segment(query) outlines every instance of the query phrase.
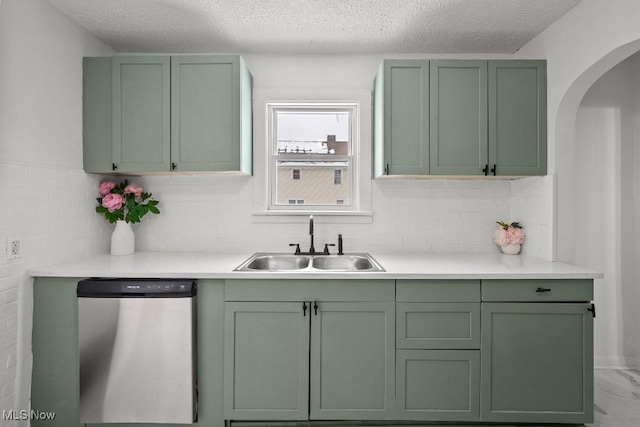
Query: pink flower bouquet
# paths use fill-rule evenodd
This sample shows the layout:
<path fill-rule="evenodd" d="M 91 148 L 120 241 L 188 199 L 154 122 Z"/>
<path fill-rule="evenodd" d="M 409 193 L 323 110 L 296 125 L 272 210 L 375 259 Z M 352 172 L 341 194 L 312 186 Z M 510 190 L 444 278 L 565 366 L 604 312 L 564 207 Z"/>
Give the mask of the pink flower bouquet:
<path fill-rule="evenodd" d="M 141 186 L 135 184 L 131 184 L 126 180 L 120 184 L 110 181 L 105 180 L 100 183 L 98 191 L 102 197 L 97 198 L 98 204 L 96 208 L 96 212 L 104 214 L 106 219 L 112 224 L 119 220 L 123 220 L 129 223 L 135 223 L 140 222 L 142 217 L 148 213 L 159 214 L 160 212 L 157 206 L 159 202 L 151 198 L 152 194 L 144 192 Z"/>
<path fill-rule="evenodd" d="M 500 246 L 511 244 L 523 244 L 525 240 L 525 233 L 524 229 L 520 226 L 518 222 L 513 222 L 510 224 L 500 221 L 495 222 L 500 226 L 494 233 L 494 242 Z"/>

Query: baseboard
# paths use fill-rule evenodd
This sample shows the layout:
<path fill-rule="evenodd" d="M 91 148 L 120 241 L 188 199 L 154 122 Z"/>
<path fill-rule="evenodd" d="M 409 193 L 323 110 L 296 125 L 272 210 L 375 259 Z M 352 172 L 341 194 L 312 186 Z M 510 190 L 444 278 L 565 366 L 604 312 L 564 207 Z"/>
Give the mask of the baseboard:
<path fill-rule="evenodd" d="M 640 369 L 640 357 L 618 357 L 611 356 L 607 357 L 596 357 L 594 360 L 594 365 L 595 369 Z"/>

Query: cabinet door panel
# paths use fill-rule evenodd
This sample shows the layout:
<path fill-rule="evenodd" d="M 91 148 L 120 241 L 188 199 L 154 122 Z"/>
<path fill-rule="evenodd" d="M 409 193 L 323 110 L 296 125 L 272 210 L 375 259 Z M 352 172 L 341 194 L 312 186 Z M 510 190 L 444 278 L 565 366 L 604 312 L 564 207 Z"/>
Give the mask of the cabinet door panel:
<path fill-rule="evenodd" d="M 385 63 L 384 73 L 385 77 L 385 165 L 388 165 L 388 174 L 394 175 L 413 174 L 429 174 L 429 61 L 390 61 Z"/>
<path fill-rule="evenodd" d="M 394 303 L 387 303 L 319 303 L 318 313 L 312 317 L 311 370 L 311 419 L 394 419 L 395 323 Z"/>
<path fill-rule="evenodd" d="M 240 166 L 240 139 L 239 135 L 240 123 L 239 107 L 240 101 L 239 56 L 178 56 L 171 58 L 172 76 L 172 91 L 171 132 L 172 136 L 171 157 L 177 171 L 218 170 L 238 170 Z"/>
<path fill-rule="evenodd" d="M 308 418 L 309 309 L 303 314 L 302 303 L 225 303 L 225 394 L 224 413 L 225 419 L 236 420 L 303 420 Z"/>
<path fill-rule="evenodd" d="M 479 350 L 398 350 L 397 355 L 397 400 L 396 419 L 401 420 L 475 421 L 479 421 L 480 354 Z"/>
<path fill-rule="evenodd" d="M 147 56 L 141 57 L 119 56 L 112 59 L 113 73 L 113 145 L 112 150 L 113 162 L 117 167 L 116 172 L 168 171 L 170 160 L 170 76 L 169 57 L 161 56 Z"/>
<path fill-rule="evenodd" d="M 450 175 L 469 174 L 480 175 L 487 162 L 488 149 L 487 140 L 487 61 L 431 61 L 430 82 L 430 173 L 437 175 L 446 174 Z"/>
<path fill-rule="evenodd" d="M 593 415 L 593 320 L 586 304 L 540 303 L 533 304 L 515 303 L 482 303 L 482 395 L 481 408 L 483 421 L 579 423 L 591 422 Z"/>
<path fill-rule="evenodd" d="M 546 63 L 542 61 L 489 61 L 489 162 L 496 165 L 496 173 L 500 175 L 546 175 L 547 150 L 546 145 Z"/>
<path fill-rule="evenodd" d="M 397 303 L 397 348 L 416 349 L 478 349 L 480 345 L 480 303 Z"/>

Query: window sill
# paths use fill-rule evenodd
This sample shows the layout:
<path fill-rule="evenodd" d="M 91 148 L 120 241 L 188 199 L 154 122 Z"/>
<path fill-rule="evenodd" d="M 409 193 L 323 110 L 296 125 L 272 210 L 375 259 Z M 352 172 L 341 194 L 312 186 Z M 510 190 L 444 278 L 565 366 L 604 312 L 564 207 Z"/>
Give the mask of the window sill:
<path fill-rule="evenodd" d="M 308 221 L 310 215 L 314 215 L 314 219 L 319 223 L 342 224 L 369 224 L 373 222 L 373 213 L 370 211 L 334 211 L 312 210 L 302 211 L 271 210 L 267 211 L 257 211 L 252 213 L 252 223 L 304 223 Z"/>

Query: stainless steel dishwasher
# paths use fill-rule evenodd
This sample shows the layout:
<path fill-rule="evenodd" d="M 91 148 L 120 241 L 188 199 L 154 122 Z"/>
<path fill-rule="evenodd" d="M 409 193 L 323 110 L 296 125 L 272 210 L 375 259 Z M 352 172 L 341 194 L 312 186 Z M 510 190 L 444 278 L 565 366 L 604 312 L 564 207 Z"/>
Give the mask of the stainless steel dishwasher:
<path fill-rule="evenodd" d="M 196 399 L 195 302 L 197 289 L 195 280 L 141 279 L 87 279 L 79 282 L 77 287 L 78 307 L 80 377 L 80 422 L 85 423 L 193 423 L 196 418 Z"/>

